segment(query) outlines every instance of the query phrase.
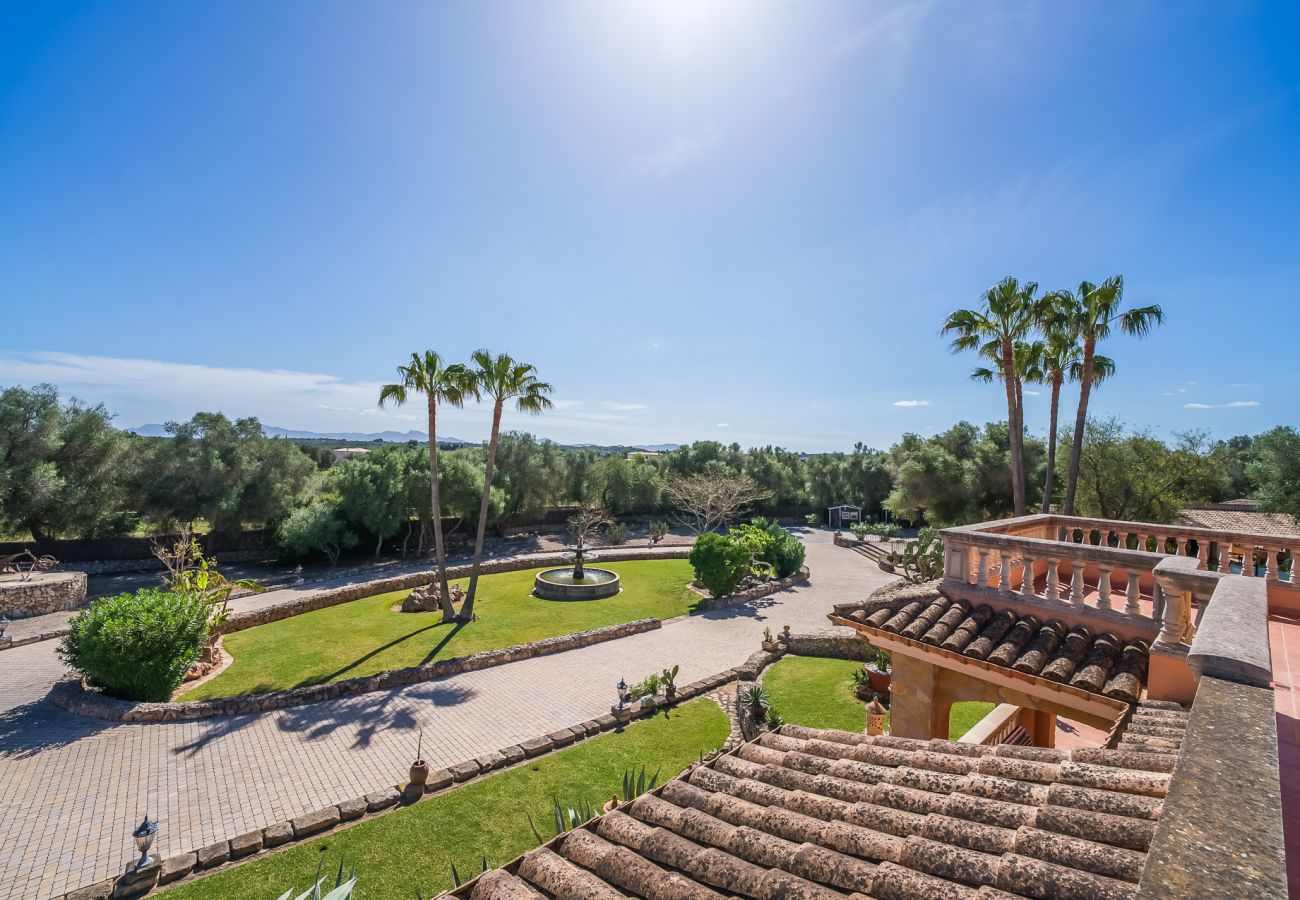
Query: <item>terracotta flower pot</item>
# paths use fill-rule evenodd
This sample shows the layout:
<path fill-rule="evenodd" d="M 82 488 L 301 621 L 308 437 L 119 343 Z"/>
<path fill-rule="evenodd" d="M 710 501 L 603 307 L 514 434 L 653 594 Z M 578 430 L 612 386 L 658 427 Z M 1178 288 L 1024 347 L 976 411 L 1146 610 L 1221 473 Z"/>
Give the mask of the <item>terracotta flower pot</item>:
<path fill-rule="evenodd" d="M 891 677 L 891 672 L 879 672 L 873 669 L 867 669 L 871 689 L 877 693 L 884 694 L 890 690 Z"/>
<path fill-rule="evenodd" d="M 410 766 L 409 779 L 411 784 L 422 786 L 426 784 L 430 771 L 428 763 L 422 760 L 418 760 Z"/>
<path fill-rule="evenodd" d="M 776 652 L 779 648 L 779 643 L 776 641 L 762 641 L 761 644 L 763 650 L 767 652 Z"/>

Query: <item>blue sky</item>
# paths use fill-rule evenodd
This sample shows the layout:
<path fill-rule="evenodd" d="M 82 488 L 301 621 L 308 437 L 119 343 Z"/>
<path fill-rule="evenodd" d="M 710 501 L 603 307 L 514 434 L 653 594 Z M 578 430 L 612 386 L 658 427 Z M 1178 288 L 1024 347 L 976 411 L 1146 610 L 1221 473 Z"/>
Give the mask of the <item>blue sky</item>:
<path fill-rule="evenodd" d="M 979 422 L 1003 416 L 998 389 L 967 381 L 972 360 L 950 356 L 936 332 L 944 316 L 1008 273 L 1054 288 L 1123 273 L 1130 303 L 1162 303 L 1170 322 L 1145 342 L 1112 341 L 1120 375 L 1097 394 L 1094 408 L 1163 433 L 1201 427 L 1223 437 L 1300 420 L 1300 54 L 1300 6 L 1289 3 L 784 3 L 770 2 L 413 3 L 276 2 L 0 3 L 0 384 L 52 381 L 87 400 L 106 402 L 126 427 L 214 408 L 288 428 L 370 430 L 419 428 L 419 410 L 377 411 L 376 388 L 411 351 L 431 347 L 456 358 L 481 345 L 534 363 L 556 387 L 557 409 L 540 420 L 506 420 L 563 441 L 652 442 L 713 438 L 813 450 L 889 444 L 905 431 L 935 432 L 964 417 Z M 447 431 L 474 440 L 486 435 L 485 411 L 449 413 Z M 1029 397 L 1029 427 L 1045 429 L 1045 397 Z"/>

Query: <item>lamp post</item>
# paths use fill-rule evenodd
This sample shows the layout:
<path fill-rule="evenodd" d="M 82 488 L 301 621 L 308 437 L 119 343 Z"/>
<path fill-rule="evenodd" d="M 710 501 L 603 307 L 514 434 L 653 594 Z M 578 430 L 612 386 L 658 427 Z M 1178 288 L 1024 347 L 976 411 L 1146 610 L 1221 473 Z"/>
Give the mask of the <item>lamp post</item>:
<path fill-rule="evenodd" d="M 10 620 L 6 617 L 0 615 L 0 641 L 4 640 L 8 626 L 10 625 Z"/>
<path fill-rule="evenodd" d="M 628 691 L 628 687 L 624 679 L 622 677 L 616 687 L 619 700 L 618 709 L 620 712 L 624 710 L 625 699 Z"/>
<path fill-rule="evenodd" d="M 140 850 L 141 856 L 134 866 L 136 870 L 142 869 L 150 864 L 151 860 L 149 851 L 155 839 L 157 831 L 157 820 L 148 819 L 147 812 L 142 822 L 132 833 L 136 847 Z"/>

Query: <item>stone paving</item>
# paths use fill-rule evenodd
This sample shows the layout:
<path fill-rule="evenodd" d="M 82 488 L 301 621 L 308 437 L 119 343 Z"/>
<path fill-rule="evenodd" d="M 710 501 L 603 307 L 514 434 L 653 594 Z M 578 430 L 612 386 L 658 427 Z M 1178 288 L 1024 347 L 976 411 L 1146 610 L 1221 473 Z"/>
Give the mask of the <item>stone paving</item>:
<path fill-rule="evenodd" d="M 63 673 L 51 640 L 0 652 L 0 898 L 48 898 L 117 874 L 132 856 L 131 830 L 146 811 L 160 820 L 156 852 L 165 858 L 403 781 L 422 726 L 426 756 L 435 770 L 608 712 L 618 678 L 637 679 L 670 664 L 681 664 L 680 681 L 690 682 L 735 666 L 757 648 L 762 628 L 789 625 L 796 632 L 830 629 L 825 616 L 833 603 L 859 598 L 891 578 L 858 555 L 833 546 L 828 531 L 806 534 L 812 582 L 742 606 L 671 621 L 662 629 L 587 648 L 426 683 L 260 715 L 147 725 L 111 725 L 62 712 L 41 698 Z"/>

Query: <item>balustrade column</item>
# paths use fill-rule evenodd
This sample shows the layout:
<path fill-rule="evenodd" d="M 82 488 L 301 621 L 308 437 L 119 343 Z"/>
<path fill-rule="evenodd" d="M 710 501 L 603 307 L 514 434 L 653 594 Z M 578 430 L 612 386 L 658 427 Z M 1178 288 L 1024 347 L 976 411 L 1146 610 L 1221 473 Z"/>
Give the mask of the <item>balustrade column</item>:
<path fill-rule="evenodd" d="M 1163 621 L 1164 603 L 1164 595 L 1163 590 L 1158 581 L 1153 581 L 1152 594 L 1152 618 L 1158 622 Z"/>
<path fill-rule="evenodd" d="M 1230 560 L 1232 545 L 1232 541 L 1217 541 L 1219 561 L 1218 571 L 1222 573 L 1230 573 Z"/>
<path fill-rule="evenodd" d="M 1141 614 L 1140 599 L 1140 573 L 1136 570 L 1126 569 L 1125 573 L 1127 578 L 1126 592 L 1125 613 L 1131 616 L 1137 616 Z"/>
<path fill-rule="evenodd" d="M 1084 593 L 1084 563 L 1078 559 L 1071 562 L 1073 571 L 1072 572 L 1070 600 L 1071 604 L 1082 606 Z"/>
<path fill-rule="evenodd" d="M 1033 565 L 1035 560 L 1031 557 L 1024 555 L 1023 560 L 1021 595 L 1025 597 L 1031 597 L 1035 596 Z"/>
<path fill-rule="evenodd" d="M 1047 571 L 1046 592 L 1047 599 L 1055 601 L 1060 599 L 1059 594 L 1059 574 L 1058 570 L 1059 560 L 1049 557 L 1047 560 L 1048 567 Z"/>
<path fill-rule="evenodd" d="M 958 581 L 964 584 L 969 582 L 969 548 L 965 546 L 949 546 L 945 553 L 945 567 L 944 576 L 946 580 Z"/>
<path fill-rule="evenodd" d="M 1165 599 L 1160 616 L 1161 628 L 1157 641 L 1161 643 L 1170 644 L 1182 644 L 1190 626 L 1191 591 L 1182 589 L 1171 581 L 1163 585 L 1156 583 Z"/>
<path fill-rule="evenodd" d="M 1197 549 L 1198 569 L 1204 569 L 1208 568 L 1208 562 L 1209 544 L 1208 540 L 1197 538 Z"/>
<path fill-rule="evenodd" d="M 1278 549 L 1273 547 L 1265 547 L 1266 558 L 1265 575 L 1266 578 L 1272 580 L 1278 578 L 1277 561 Z"/>
<path fill-rule="evenodd" d="M 1255 550 L 1254 546 L 1248 545 L 1243 545 L 1241 575 L 1248 577 L 1254 577 L 1254 571 L 1255 565 L 1254 556 Z"/>
<path fill-rule="evenodd" d="M 985 548 L 978 548 L 977 585 L 982 588 L 987 587 L 988 565 L 988 555 L 989 551 Z"/>
<path fill-rule="evenodd" d="M 1097 608 L 1109 611 L 1112 607 L 1111 602 L 1111 566 L 1099 565 L 1098 595 Z"/>
<path fill-rule="evenodd" d="M 1005 592 L 1011 592 L 1011 555 L 1009 551 L 1003 550 L 999 550 L 999 563 L 1000 567 L 999 590 Z"/>

